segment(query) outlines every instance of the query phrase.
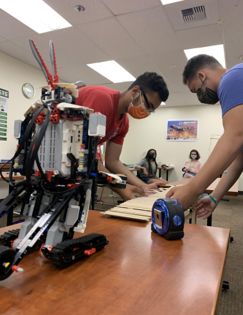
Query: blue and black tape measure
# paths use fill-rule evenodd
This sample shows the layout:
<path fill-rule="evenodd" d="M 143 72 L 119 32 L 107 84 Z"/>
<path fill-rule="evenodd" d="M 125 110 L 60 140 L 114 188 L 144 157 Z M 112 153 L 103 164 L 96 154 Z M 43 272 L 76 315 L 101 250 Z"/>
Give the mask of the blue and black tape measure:
<path fill-rule="evenodd" d="M 151 227 L 153 231 L 163 236 L 169 240 L 175 240 L 183 238 L 184 234 L 184 212 L 181 205 L 176 199 L 158 199 L 154 202 L 152 210 L 152 225 Z"/>

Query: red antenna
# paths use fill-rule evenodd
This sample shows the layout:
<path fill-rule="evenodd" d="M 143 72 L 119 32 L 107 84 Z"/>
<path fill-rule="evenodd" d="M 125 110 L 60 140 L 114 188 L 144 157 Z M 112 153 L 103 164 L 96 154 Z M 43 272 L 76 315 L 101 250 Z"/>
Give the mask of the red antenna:
<path fill-rule="evenodd" d="M 29 40 L 30 47 L 34 57 L 39 65 L 47 81 L 49 86 L 53 89 L 55 89 L 56 85 L 59 81 L 59 79 L 57 71 L 56 56 L 53 42 L 51 40 L 49 43 L 49 51 L 51 64 L 53 72 L 53 75 L 52 75 L 47 66 L 44 60 L 36 46 L 33 40 Z"/>
<path fill-rule="evenodd" d="M 52 41 L 50 41 L 49 44 L 49 48 L 51 64 L 53 68 L 53 82 L 55 83 L 59 82 L 59 78 L 58 75 L 57 70 L 56 55 L 54 45 Z"/>

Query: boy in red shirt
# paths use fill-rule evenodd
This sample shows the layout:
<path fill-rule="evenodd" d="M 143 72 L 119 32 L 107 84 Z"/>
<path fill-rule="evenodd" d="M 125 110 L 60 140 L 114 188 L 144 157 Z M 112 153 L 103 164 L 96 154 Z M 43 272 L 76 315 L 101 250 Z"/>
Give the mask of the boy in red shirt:
<path fill-rule="evenodd" d="M 108 171 L 113 173 L 124 174 L 127 178 L 128 186 L 124 189 L 115 189 L 124 200 L 131 199 L 138 195 L 144 195 L 148 194 L 150 190 L 164 183 L 161 181 L 151 184 L 146 184 L 129 171 L 127 167 L 119 160 L 124 140 L 129 128 L 128 113 L 135 119 L 142 119 L 148 116 L 160 106 L 160 103 L 167 100 L 169 93 L 164 79 L 156 73 L 147 72 L 138 77 L 126 91 L 122 93 L 116 90 L 100 86 L 88 86 L 79 88 L 79 94 L 76 100 L 76 104 L 92 108 L 95 112 L 99 112 L 106 115 L 106 133 L 105 137 L 101 139 L 100 144 L 106 142 L 105 163 L 105 167 L 99 162 L 99 170 Z"/>

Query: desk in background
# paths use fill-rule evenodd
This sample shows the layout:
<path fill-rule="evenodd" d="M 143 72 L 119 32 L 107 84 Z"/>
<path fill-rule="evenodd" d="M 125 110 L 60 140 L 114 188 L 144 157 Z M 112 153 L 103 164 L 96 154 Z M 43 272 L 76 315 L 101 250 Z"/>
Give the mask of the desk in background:
<path fill-rule="evenodd" d="M 225 195 L 237 196 L 239 192 L 239 180 L 237 180 L 231 188 L 227 191 Z M 206 190 L 207 193 L 210 193 L 215 189 L 221 178 L 217 178 Z M 207 219 L 207 225 L 210 226 L 212 225 L 212 215 L 210 215 Z M 225 199 L 224 199 L 224 201 L 229 201 Z"/>
<path fill-rule="evenodd" d="M 20 181 L 26 178 L 25 177 L 25 176 L 22 175 L 17 173 L 18 174 L 13 175 L 13 181 Z M 9 174 L 8 172 L 4 172 L 3 174 L 6 179 L 9 180 Z M 0 176 L 0 180 L 4 181 L 3 180 Z"/>
<path fill-rule="evenodd" d="M 0 176 L 0 189 L 1 187 L 0 196 L 0 201 L 3 199 L 10 193 L 11 189 L 7 182 L 5 182 Z M 4 215 L 0 218 L 0 226 L 4 226 L 9 225 L 13 223 L 13 209 L 11 210 L 9 210 L 8 214 Z M 21 181 L 25 179 L 25 177 L 19 174 L 15 174 L 17 175 L 13 175 L 13 180 L 16 181 Z M 7 172 L 3 172 L 4 177 L 8 180 L 9 178 L 9 173 Z"/>
<path fill-rule="evenodd" d="M 230 195 L 234 196 L 238 195 L 239 191 L 239 180 L 237 180 L 233 186 L 227 191 L 225 195 Z M 209 185 L 209 186 L 206 190 L 207 193 L 210 193 L 215 189 L 221 178 L 217 178 L 213 183 Z M 190 180 L 190 178 L 184 178 L 180 180 L 175 182 L 171 182 L 170 184 L 176 186 L 180 185 L 184 185 L 188 183 Z"/>
<path fill-rule="evenodd" d="M 239 191 L 239 180 L 237 180 L 234 184 L 227 192 L 225 195 L 230 195 L 234 196 L 238 195 Z M 217 178 L 206 190 L 207 193 L 211 193 L 214 190 L 221 179 L 222 178 Z"/>
<path fill-rule="evenodd" d="M 9 171 L 11 166 L 11 164 L 9 163 L 4 163 L 0 162 L 0 169 L 3 171 Z"/>
<path fill-rule="evenodd" d="M 137 166 L 129 166 L 128 168 L 130 172 L 132 172 L 136 177 L 137 175 L 137 171 L 141 168 Z"/>
<path fill-rule="evenodd" d="M 162 165 L 158 167 L 159 174 L 159 178 L 163 177 L 162 176 L 162 172 L 165 172 L 166 176 L 166 180 L 168 181 L 169 177 L 169 172 L 173 170 L 174 168 L 174 166 L 172 166 Z"/>
<path fill-rule="evenodd" d="M 165 314 L 176 315 L 180 314 L 201 315 L 211 315 L 215 313 L 218 296 L 221 290 L 221 282 L 227 250 L 229 235 L 229 229 L 210 227 L 198 225 L 185 225 L 185 236 L 182 240 L 174 241 L 168 241 L 156 234 L 151 232 L 150 224 L 107 218 L 92 210 L 89 214 L 87 232 L 104 233 L 110 242 L 103 250 L 90 257 L 63 270 L 55 268 L 51 263 L 40 257 L 38 253 L 30 254 L 23 259 L 21 266 L 26 270 L 22 273 L 17 273 L 0 283 L 1 287 L 1 314 L 22 314 L 41 315 L 45 314 L 60 315 L 72 314 L 107 315 L 113 314 L 118 315 L 150 315 Z M 6 228 L 0 230 L 5 232 Z"/>
<path fill-rule="evenodd" d="M 227 191 L 225 195 L 237 196 L 239 192 L 239 180 L 237 180 L 233 186 Z M 210 193 L 215 189 L 221 178 L 217 178 L 206 190 L 205 192 Z M 172 184 L 176 185 L 183 185 L 187 183 L 191 179 L 183 178 L 182 180 L 174 183 Z M 212 225 L 212 215 L 210 215 L 207 219 L 207 225 L 210 226 Z M 196 224 L 196 221 L 195 222 Z"/>

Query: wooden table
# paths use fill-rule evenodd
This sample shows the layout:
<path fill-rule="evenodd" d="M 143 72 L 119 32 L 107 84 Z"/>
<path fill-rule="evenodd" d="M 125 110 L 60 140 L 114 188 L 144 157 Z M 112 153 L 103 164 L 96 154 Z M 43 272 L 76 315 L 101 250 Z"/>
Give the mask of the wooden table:
<path fill-rule="evenodd" d="M 59 270 L 48 261 L 34 253 L 24 258 L 20 265 L 26 270 L 22 273 L 16 273 L 0 283 L 0 314 L 8 315 L 13 314 L 20 315 L 41 315 L 46 314 L 57 315 L 78 314 L 97 315 L 157 315 L 161 314 L 176 315 L 211 315 L 215 313 L 218 296 L 221 290 L 221 282 L 227 250 L 229 235 L 229 229 L 210 227 L 198 225 L 185 225 L 185 239 L 176 241 L 167 241 L 162 237 L 151 232 L 149 224 L 117 219 L 108 218 L 97 212 L 91 211 L 89 215 L 87 232 L 98 232 L 106 235 L 110 243 L 101 251 L 90 257 L 63 270 Z"/>

